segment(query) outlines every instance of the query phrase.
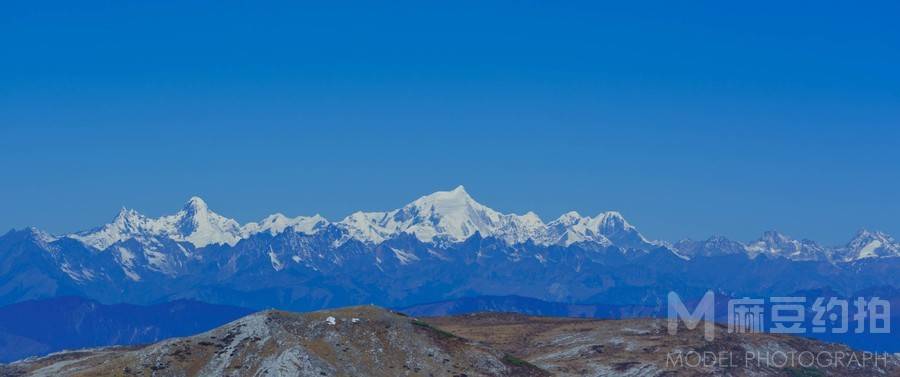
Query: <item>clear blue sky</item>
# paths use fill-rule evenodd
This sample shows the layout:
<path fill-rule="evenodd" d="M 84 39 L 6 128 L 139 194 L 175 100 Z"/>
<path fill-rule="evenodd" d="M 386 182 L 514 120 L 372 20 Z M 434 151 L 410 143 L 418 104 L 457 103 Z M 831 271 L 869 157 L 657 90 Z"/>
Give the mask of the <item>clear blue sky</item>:
<path fill-rule="evenodd" d="M 123 204 L 153 216 L 173 212 L 192 195 L 202 195 L 214 210 L 244 222 L 278 211 L 293 215 L 321 213 L 334 221 L 356 210 L 393 209 L 423 194 L 464 184 L 477 200 L 503 212 L 535 211 L 548 221 L 573 208 L 584 214 L 617 209 L 650 237 L 671 240 L 720 234 L 746 241 L 771 228 L 833 244 L 846 242 L 859 227 L 878 228 L 900 237 L 900 5 L 896 2 L 853 4 L 821 2 L 612 2 L 480 1 L 394 2 L 379 6 L 358 2 L 106 1 L 10 1 L 0 14 L 0 229 L 33 225 L 55 232 L 72 231 L 107 222 Z"/>

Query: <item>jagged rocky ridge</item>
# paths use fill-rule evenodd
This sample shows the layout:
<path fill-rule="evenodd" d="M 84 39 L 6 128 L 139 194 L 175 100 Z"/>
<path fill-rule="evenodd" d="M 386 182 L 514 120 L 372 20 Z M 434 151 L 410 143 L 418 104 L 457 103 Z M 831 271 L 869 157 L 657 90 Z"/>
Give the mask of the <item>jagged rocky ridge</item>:
<path fill-rule="evenodd" d="M 477 295 L 518 295 L 560 302 L 623 304 L 656 303 L 669 289 L 688 294 L 715 289 L 726 295 L 773 293 L 827 287 L 846 293 L 877 286 L 899 286 L 900 246 L 886 234 L 863 231 L 845 247 L 824 248 L 811 241 L 797 241 L 772 231 L 748 245 L 717 237 L 704 241 L 682 241 L 673 245 L 649 240 L 615 211 L 587 217 L 571 212 L 545 224 L 536 214 L 502 214 L 475 201 L 462 187 L 425 196 L 399 209 L 385 212 L 357 212 L 336 223 L 317 216 L 291 218 L 278 214 L 244 225 L 212 212 L 203 200 L 194 197 L 176 214 L 153 219 L 125 209 L 110 223 L 85 232 L 54 236 L 33 228 L 10 232 L 0 238 L 0 304 L 64 295 L 78 295 L 106 302 L 148 303 L 184 298 L 255 308 L 277 307 L 300 310 L 369 303 L 395 307 Z"/>

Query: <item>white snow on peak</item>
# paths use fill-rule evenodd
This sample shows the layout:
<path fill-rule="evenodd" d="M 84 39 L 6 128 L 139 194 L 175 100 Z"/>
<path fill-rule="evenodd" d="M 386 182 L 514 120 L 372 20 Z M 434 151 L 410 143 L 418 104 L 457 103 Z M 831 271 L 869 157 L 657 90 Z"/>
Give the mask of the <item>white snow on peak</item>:
<path fill-rule="evenodd" d="M 420 198 L 402 208 L 387 212 L 355 212 L 339 223 L 345 227 L 353 238 L 377 243 L 401 233 L 410 233 L 425 242 L 433 241 L 435 237 L 441 236 L 454 241 L 462 241 L 477 232 L 487 233 L 499 219 L 499 214 L 476 202 L 470 197 L 464 187 L 460 186 L 453 190 L 437 192 Z"/>
<path fill-rule="evenodd" d="M 160 232 L 154 221 L 140 214 L 136 211 L 131 209 L 127 209 L 123 207 L 111 223 L 102 226 L 88 231 L 68 235 L 68 237 L 78 240 L 97 249 L 103 250 L 115 243 L 121 241 L 131 238 L 154 236 Z"/>
<path fill-rule="evenodd" d="M 510 244 L 523 243 L 529 241 L 542 245 L 559 244 L 567 246 L 578 242 L 593 242 L 608 246 L 613 244 L 628 248 L 638 248 L 655 244 L 648 241 L 617 212 L 605 212 L 593 217 L 585 217 L 572 210 L 546 225 L 536 213 L 528 212 L 523 215 L 500 213 L 474 200 L 462 185 L 452 190 L 436 192 L 422 197 L 398 209 L 385 212 L 355 212 L 334 225 L 346 232 L 346 236 L 339 243 L 351 238 L 364 242 L 377 244 L 401 234 L 409 234 L 424 242 L 446 241 L 461 242 L 478 233 L 483 237 L 495 237 Z M 112 222 L 93 230 L 67 235 L 101 251 L 118 242 L 133 239 L 146 243 L 159 243 L 158 238 L 168 238 L 175 241 L 189 242 L 196 247 L 218 244 L 234 245 L 240 240 L 259 233 L 274 235 L 289 231 L 313 235 L 331 224 L 320 215 L 291 217 L 278 213 L 269 216 L 258 222 L 251 222 L 244 225 L 211 211 L 205 201 L 198 197 L 191 197 L 178 213 L 158 218 L 149 218 L 133 210 L 123 208 Z"/>
<path fill-rule="evenodd" d="M 761 255 L 784 258 L 796 261 L 812 261 L 849 262 L 869 258 L 900 257 L 900 245 L 890 236 L 884 233 L 861 230 L 848 244 L 838 247 L 826 247 L 808 239 L 798 240 L 776 231 L 767 231 L 758 239 L 747 244 L 736 242 L 720 236 L 714 236 L 705 241 L 681 240 L 672 247 L 688 257 L 746 253 L 751 259 Z"/>
<path fill-rule="evenodd" d="M 146 245 L 157 243 L 157 238 L 168 238 L 175 241 L 188 242 L 199 248 L 214 244 L 225 244 L 233 246 L 242 239 L 264 232 L 274 235 L 290 230 L 307 234 L 314 234 L 330 223 L 320 215 L 308 217 L 302 216 L 291 218 L 279 213 L 271 215 L 258 222 L 252 222 L 242 226 L 237 221 L 220 215 L 210 210 L 207 204 L 202 198 L 195 196 L 190 198 L 180 210 L 174 214 L 155 218 L 149 218 L 132 209 L 122 208 L 112 222 L 92 230 L 66 235 L 102 251 L 115 243 L 131 239 L 135 239 Z"/>
<path fill-rule="evenodd" d="M 112 222 L 92 230 L 68 235 L 68 237 L 78 240 L 97 249 L 103 250 L 118 242 L 133 238 L 143 242 L 148 242 L 157 237 L 167 237 L 173 240 L 189 242 L 198 248 L 211 244 L 236 244 L 241 235 L 241 227 L 236 221 L 217 214 L 209 210 L 207 205 L 200 197 L 192 197 L 181 210 L 174 214 L 157 218 L 149 218 L 132 209 L 122 208 Z"/>
<path fill-rule="evenodd" d="M 614 232 L 634 228 L 632 225 L 628 223 L 620 213 L 615 211 L 610 211 L 601 214 L 590 220 L 591 228 L 596 229 L 602 232 Z"/>
<path fill-rule="evenodd" d="M 617 212 L 606 212 L 594 217 L 583 217 L 574 211 L 564 214 L 558 219 L 546 224 L 533 211 L 522 215 L 500 213 L 477 202 L 468 194 L 462 185 L 452 190 L 436 192 L 422 197 L 399 209 L 387 212 L 355 212 L 337 224 L 346 230 L 350 237 L 365 242 L 378 243 L 402 233 L 412 234 L 421 241 L 430 242 L 439 239 L 455 242 L 463 241 L 478 232 L 484 237 L 493 236 L 511 244 L 532 241 L 539 244 L 561 244 L 568 245 L 579 242 L 596 242 L 605 245 L 613 244 L 606 235 L 616 237 L 632 247 L 640 243 L 650 244 Z"/>
<path fill-rule="evenodd" d="M 209 211 L 208 206 L 206 202 L 201 198 L 197 196 L 192 196 L 184 206 L 184 209 L 188 211 L 200 212 Z"/>
<path fill-rule="evenodd" d="M 882 232 L 876 231 L 861 230 L 857 234 L 849 243 L 838 251 L 839 255 L 846 261 L 860 260 L 860 259 L 884 257 L 900 257 L 900 245 L 890 236 Z"/>
<path fill-rule="evenodd" d="M 258 233 L 268 233 L 273 236 L 290 229 L 296 232 L 311 235 L 316 233 L 330 223 L 325 218 L 317 214 L 311 217 L 301 216 L 290 218 L 280 213 L 276 213 L 265 218 L 258 223 L 254 222 L 245 224 L 242 228 L 242 236 L 245 238 Z"/>
<path fill-rule="evenodd" d="M 462 185 L 451 191 L 438 192 L 422 197 L 392 214 L 390 218 L 392 224 L 401 228 L 405 232 L 415 234 L 419 239 L 431 241 L 435 236 L 444 235 L 455 241 L 464 240 L 478 231 L 484 235 L 492 234 L 494 229 L 498 226 L 501 214 L 475 201 L 466 191 Z"/>
<path fill-rule="evenodd" d="M 603 212 L 594 217 L 582 216 L 575 211 L 571 211 L 561 216 L 547 225 L 547 231 L 544 236 L 546 243 L 555 243 L 562 244 L 567 246 L 579 242 L 593 242 L 607 245 L 616 244 L 617 239 L 626 242 L 621 246 L 636 247 L 639 243 L 650 244 L 631 224 L 627 222 L 621 214 L 615 211 Z"/>
<path fill-rule="evenodd" d="M 797 240 L 776 231 L 771 230 L 765 232 L 759 240 L 754 241 L 747 245 L 747 251 L 751 258 L 763 254 L 776 257 L 782 257 L 794 260 L 819 260 L 831 258 L 830 251 L 811 240 Z"/>
<path fill-rule="evenodd" d="M 468 194 L 462 185 L 450 191 L 441 191 L 424 196 L 401 208 L 387 212 L 355 212 L 337 224 L 347 230 L 351 237 L 366 242 L 378 243 L 401 233 L 411 234 L 423 242 L 432 242 L 437 238 L 456 242 L 465 240 L 477 232 L 484 236 L 495 236 L 509 242 L 523 242 L 532 237 L 545 226 L 537 215 L 530 213 L 524 215 L 502 214 L 477 202 Z"/>
<path fill-rule="evenodd" d="M 35 239 L 45 244 L 48 244 L 57 240 L 57 238 L 49 233 L 35 227 L 27 227 L 27 231 L 31 233 Z"/>
<path fill-rule="evenodd" d="M 676 253 L 689 259 L 694 257 L 701 256 L 709 257 L 715 256 L 741 254 L 748 255 L 747 246 L 742 243 L 734 241 L 720 235 L 714 235 L 703 241 L 697 241 L 689 239 L 683 239 L 675 243 L 666 246 L 678 252 Z"/>
<path fill-rule="evenodd" d="M 554 221 L 555 223 L 564 224 L 568 226 L 575 224 L 582 220 L 584 218 L 576 211 L 571 211 L 562 215 L 556 220 Z"/>
<path fill-rule="evenodd" d="M 191 198 L 182 210 L 175 214 L 161 218 L 162 225 L 174 226 L 175 233 L 168 236 L 177 241 L 187 241 L 199 248 L 210 244 L 222 244 L 235 245 L 241 238 L 241 226 L 235 220 L 221 216 L 209 210 L 207 204 L 200 198 L 195 196 Z"/>

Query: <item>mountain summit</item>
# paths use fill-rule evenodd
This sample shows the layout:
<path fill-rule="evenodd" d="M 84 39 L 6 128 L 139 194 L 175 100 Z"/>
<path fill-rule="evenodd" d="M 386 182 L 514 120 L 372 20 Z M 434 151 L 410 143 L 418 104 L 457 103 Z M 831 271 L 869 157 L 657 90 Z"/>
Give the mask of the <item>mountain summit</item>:
<path fill-rule="evenodd" d="M 175 298 L 196 298 L 229 305 L 262 308 L 277 306 L 302 310 L 366 303 L 399 306 L 471 295 L 515 295 L 565 302 L 619 302 L 630 304 L 659 298 L 658 286 L 704 292 L 710 282 L 721 282 L 719 288 L 745 294 L 786 294 L 813 287 L 829 287 L 847 294 L 873 286 L 897 286 L 898 246 L 887 234 L 864 231 L 846 246 L 830 248 L 772 231 L 747 245 L 716 237 L 701 242 L 685 241 L 674 245 L 648 240 L 618 212 L 605 212 L 587 217 L 573 211 L 545 224 L 535 213 L 504 214 L 479 203 L 462 187 L 423 196 L 397 209 L 381 212 L 357 212 L 338 222 L 330 222 L 320 216 L 292 217 L 276 214 L 246 225 L 213 212 L 204 200 L 194 196 L 174 214 L 152 218 L 124 208 L 109 224 L 87 231 L 56 238 L 34 229 L 10 232 L 0 238 L 0 304 L 36 298 L 78 295 L 104 302 L 150 303 Z"/>
<path fill-rule="evenodd" d="M 100 251 L 120 242 L 133 239 L 146 244 L 158 243 L 160 238 L 189 243 L 198 248 L 214 244 L 234 246 L 239 241 L 259 233 L 267 233 L 274 236 L 288 230 L 312 235 L 332 224 L 352 239 L 366 243 L 378 244 L 402 234 L 409 234 L 424 242 L 461 242 L 478 233 L 483 237 L 495 237 L 510 244 L 523 243 L 529 241 L 546 245 L 555 244 L 568 245 L 580 242 L 593 242 L 608 246 L 613 244 L 627 248 L 644 248 L 654 245 L 645 238 L 617 212 L 602 213 L 595 217 L 583 217 L 573 211 L 546 225 L 533 211 L 522 215 L 500 213 L 476 201 L 462 185 L 452 190 L 436 192 L 422 197 L 398 209 L 384 212 L 356 212 L 333 224 L 319 215 L 290 218 L 278 212 L 259 221 L 241 225 L 236 221 L 211 211 L 204 200 L 196 196 L 190 198 L 179 212 L 158 218 L 149 218 L 133 210 L 123 208 L 112 222 L 91 230 L 67 235 Z"/>
<path fill-rule="evenodd" d="M 900 245 L 891 236 L 879 231 L 860 230 L 852 240 L 843 248 L 837 252 L 846 260 L 853 260 L 883 257 L 900 256 Z"/>
<path fill-rule="evenodd" d="M 460 242 L 478 233 L 484 236 L 494 236 L 510 243 L 515 243 L 537 238 L 545 226 L 537 215 L 530 213 L 524 215 L 502 214 L 477 202 L 468 194 L 462 185 L 450 191 L 441 191 L 424 196 L 401 208 L 387 212 L 357 212 L 344 219 L 341 224 L 353 237 L 361 241 L 378 243 L 402 233 L 411 234 L 423 242 L 431 242 L 437 239 L 455 242 Z"/>
<path fill-rule="evenodd" d="M 205 201 L 195 196 L 186 203 L 182 210 L 174 215 L 162 218 L 162 226 L 175 228 L 175 235 L 174 240 L 183 240 L 191 243 L 198 247 L 202 247 L 211 244 L 223 244 L 234 245 L 241 237 L 241 226 L 235 220 L 222 216 L 210 211 Z"/>
<path fill-rule="evenodd" d="M 815 260 L 824 258 L 830 259 L 830 252 L 815 242 L 810 240 L 796 240 L 774 230 L 764 232 L 762 237 L 748 245 L 748 249 L 752 256 L 763 254 L 774 257 L 783 257 L 794 260 Z"/>
<path fill-rule="evenodd" d="M 151 249 L 167 240 L 188 243 L 197 248 L 213 245 L 234 245 L 257 234 L 264 233 L 273 236 L 289 231 L 299 234 L 313 235 L 330 228 L 341 235 L 333 241 L 336 246 L 353 239 L 374 246 L 403 235 L 410 235 L 425 243 L 459 243 L 477 234 L 484 238 L 493 237 L 511 245 L 529 242 L 544 246 L 557 245 L 566 247 L 576 244 L 589 244 L 604 247 L 614 246 L 626 250 L 648 250 L 667 247 L 685 257 L 743 253 L 753 257 L 761 255 L 800 261 L 850 261 L 868 258 L 900 256 L 900 244 L 882 232 L 860 231 L 848 245 L 836 248 L 824 247 L 811 240 L 797 240 L 776 231 L 767 231 L 759 239 L 745 244 L 717 237 L 701 242 L 685 240 L 672 245 L 646 239 L 620 212 L 610 211 L 591 217 L 571 211 L 545 224 L 537 214 L 529 211 L 523 215 L 502 213 L 477 202 L 462 185 L 451 190 L 435 192 L 421 197 L 397 209 L 380 212 L 356 212 L 333 224 L 320 215 L 289 217 L 277 212 L 259 221 L 243 224 L 211 211 L 205 201 L 197 196 L 191 197 L 177 213 L 157 218 L 149 218 L 131 209 L 123 208 L 111 223 L 87 231 L 66 235 L 98 250 L 104 250 L 120 242 L 135 240 Z"/>
<path fill-rule="evenodd" d="M 201 247 L 212 244 L 224 244 L 233 245 L 241 238 L 241 226 L 235 220 L 227 218 L 210 211 L 205 201 L 196 196 L 189 199 L 182 209 L 174 214 L 157 218 L 149 218 L 132 209 L 127 209 L 123 207 L 111 223 L 102 226 L 91 230 L 67 235 L 97 249 L 103 250 L 118 242 L 130 239 L 134 239 L 146 244 L 158 242 L 158 238 L 168 238 L 175 241 L 189 242 L 197 247 Z"/>

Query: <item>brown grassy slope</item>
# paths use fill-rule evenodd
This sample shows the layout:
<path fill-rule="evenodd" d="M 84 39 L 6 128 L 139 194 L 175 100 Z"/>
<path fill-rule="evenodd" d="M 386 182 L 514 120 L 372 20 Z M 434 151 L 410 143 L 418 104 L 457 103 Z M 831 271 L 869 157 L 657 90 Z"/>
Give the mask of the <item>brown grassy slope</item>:
<path fill-rule="evenodd" d="M 867 368 L 845 367 L 823 367 L 825 363 L 810 365 L 811 359 L 804 359 L 803 364 L 783 365 L 783 358 L 772 364 L 756 359 L 748 361 L 746 355 L 771 355 L 776 358 L 776 352 L 826 352 L 830 355 L 839 355 L 839 352 L 852 353 L 848 348 L 793 336 L 765 334 L 728 334 L 725 328 L 717 325 L 716 338 L 711 342 L 704 341 L 700 327 L 692 331 L 682 327 L 676 336 L 668 335 L 665 320 L 651 319 L 617 320 L 594 320 L 534 317 L 504 313 L 483 313 L 471 315 L 427 319 L 433 325 L 468 339 L 479 341 L 529 362 L 557 376 L 684 376 L 707 375 L 756 376 L 900 376 L 900 360 L 890 357 L 877 364 L 868 361 Z M 707 358 L 709 365 L 697 367 L 675 363 L 678 353 L 687 355 L 689 350 L 712 356 Z"/>

